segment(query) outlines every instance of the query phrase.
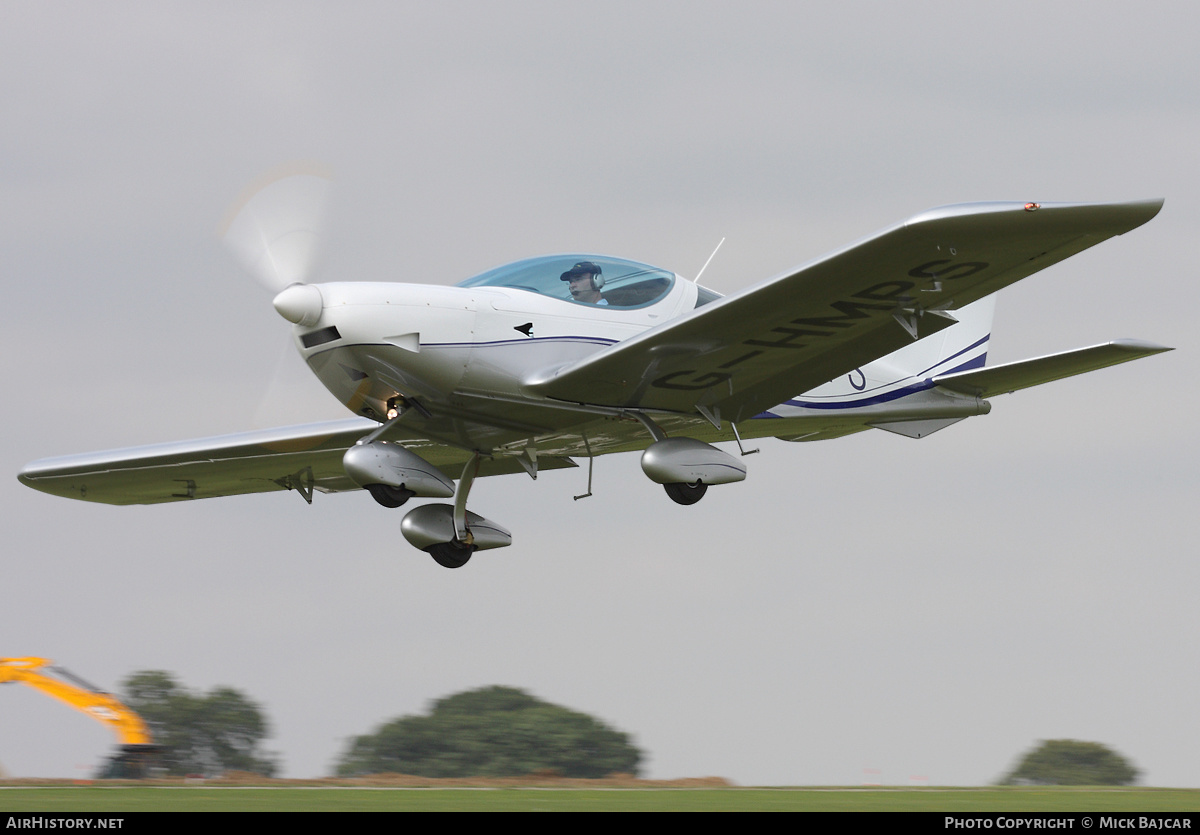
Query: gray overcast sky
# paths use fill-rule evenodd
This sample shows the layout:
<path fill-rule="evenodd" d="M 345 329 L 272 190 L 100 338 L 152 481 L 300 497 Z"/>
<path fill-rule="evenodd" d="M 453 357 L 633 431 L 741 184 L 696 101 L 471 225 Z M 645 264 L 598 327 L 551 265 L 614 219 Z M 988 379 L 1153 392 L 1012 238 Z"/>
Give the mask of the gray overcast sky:
<path fill-rule="evenodd" d="M 167 668 L 192 687 L 237 686 L 266 706 L 287 777 L 328 774 L 347 738 L 458 690 L 501 682 L 601 717 L 636 736 L 650 777 L 721 775 L 743 784 L 987 783 L 1039 739 L 1069 737 L 1107 742 L 1134 760 L 1150 785 L 1200 786 L 1195 527 L 1198 508 L 1195 231 L 1199 226 L 1200 56 L 1194 3 L 958 3 L 1 3 L 0 8 L 0 264 L 8 320 L 3 353 L 3 590 L 0 655 L 44 655 L 110 688 L 136 669 Z M 300 423 L 343 415 L 340 406 L 298 367 L 282 366 L 288 327 L 222 248 L 213 230 L 239 191 L 266 170 L 296 158 L 323 160 L 337 175 L 321 278 L 452 283 L 496 264 L 549 251 L 603 251 L 694 274 L 724 236 L 704 283 L 729 293 L 932 206 L 983 199 L 1070 201 L 1167 198 L 1158 219 L 1002 292 L 989 359 L 1001 362 L 1130 335 L 1177 347 L 1176 352 L 995 400 L 993 412 L 918 442 L 878 431 L 806 446 L 764 440 L 745 484 L 717 489 L 693 509 L 674 506 L 628 454 L 597 461 L 595 497 L 581 502 L 583 470 L 482 480 L 471 507 L 513 529 L 516 544 L 446 572 L 399 537 L 399 517 L 362 495 L 318 496 L 310 508 L 294 493 L 127 509 L 64 501 L 21 487 L 14 474 L 32 458 L 240 431 L 267 422 Z M 114 744 L 105 728 L 25 687 L 0 691 L 0 765 L 14 776 L 85 776 Z"/>

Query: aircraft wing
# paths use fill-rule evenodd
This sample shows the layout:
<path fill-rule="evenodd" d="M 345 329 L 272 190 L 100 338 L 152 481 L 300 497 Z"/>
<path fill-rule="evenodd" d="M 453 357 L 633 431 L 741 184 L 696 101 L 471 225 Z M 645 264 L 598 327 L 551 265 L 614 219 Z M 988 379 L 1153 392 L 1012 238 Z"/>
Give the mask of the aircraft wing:
<path fill-rule="evenodd" d="M 933 384 L 964 394 L 988 398 L 1163 352 L 1174 349 L 1139 340 L 1123 339 L 1098 345 L 995 366 L 938 376 L 933 379 Z"/>
<path fill-rule="evenodd" d="M 966 204 L 931 210 L 815 261 L 699 308 L 688 315 L 611 346 L 580 361 L 536 373 L 524 381 L 529 391 L 564 401 L 616 407 L 695 413 L 699 407 L 734 421 L 743 421 L 801 392 L 807 391 L 954 323 L 946 314 L 1113 236 L 1122 234 L 1152 219 L 1161 208 L 1162 200 L 1112 204 L 1043 204 L 1001 203 Z"/>
<path fill-rule="evenodd" d="M 361 489 L 346 474 L 341 461 L 346 449 L 380 425 L 363 417 L 251 432 L 195 440 L 40 460 L 28 464 L 17 477 L 22 483 L 41 491 L 59 496 L 118 505 L 145 504 L 293 489 L 311 501 L 312 491 L 335 492 Z M 458 478 L 471 452 L 415 435 L 391 439 L 411 449 L 442 470 L 449 478 Z M 522 471 L 513 457 L 485 461 L 480 476 Z M 574 465 L 568 459 L 548 457 L 538 460 L 541 470 Z"/>

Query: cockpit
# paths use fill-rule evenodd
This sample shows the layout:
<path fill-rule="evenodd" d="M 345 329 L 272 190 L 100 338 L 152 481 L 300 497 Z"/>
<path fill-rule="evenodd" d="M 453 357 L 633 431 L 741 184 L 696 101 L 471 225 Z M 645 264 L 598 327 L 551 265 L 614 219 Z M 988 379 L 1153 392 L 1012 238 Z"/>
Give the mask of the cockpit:
<path fill-rule="evenodd" d="M 650 305 L 666 296 L 676 281 L 674 273 L 637 262 L 604 256 L 567 254 L 530 258 L 495 268 L 459 283 L 459 287 L 505 287 L 527 291 L 572 303 L 628 309 Z"/>

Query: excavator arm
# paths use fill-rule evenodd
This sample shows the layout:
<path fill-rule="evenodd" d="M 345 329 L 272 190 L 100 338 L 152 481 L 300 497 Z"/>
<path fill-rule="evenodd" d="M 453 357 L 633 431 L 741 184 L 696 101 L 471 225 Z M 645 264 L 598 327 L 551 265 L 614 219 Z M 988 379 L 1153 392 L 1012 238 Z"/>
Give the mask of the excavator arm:
<path fill-rule="evenodd" d="M 51 666 L 53 662 L 45 658 L 25 657 L 21 658 L 0 658 L 0 683 L 16 682 L 27 685 L 63 702 L 107 725 L 116 733 L 121 744 L 122 755 L 118 759 L 128 766 L 131 775 L 140 776 L 145 764 L 145 755 L 157 752 L 150 732 L 142 718 L 112 695 L 61 668 Z M 42 671 L 54 672 L 54 677 Z"/>

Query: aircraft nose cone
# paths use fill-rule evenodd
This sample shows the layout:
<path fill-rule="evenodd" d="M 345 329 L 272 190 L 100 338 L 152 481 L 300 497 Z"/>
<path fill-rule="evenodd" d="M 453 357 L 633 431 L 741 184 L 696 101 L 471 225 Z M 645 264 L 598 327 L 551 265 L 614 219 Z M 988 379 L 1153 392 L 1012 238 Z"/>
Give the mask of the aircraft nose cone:
<path fill-rule="evenodd" d="M 316 286 L 296 283 L 287 287 L 274 298 L 273 304 L 278 313 L 285 319 L 297 325 L 310 326 L 317 324 L 320 318 L 323 307 L 323 301 L 320 291 Z"/>

